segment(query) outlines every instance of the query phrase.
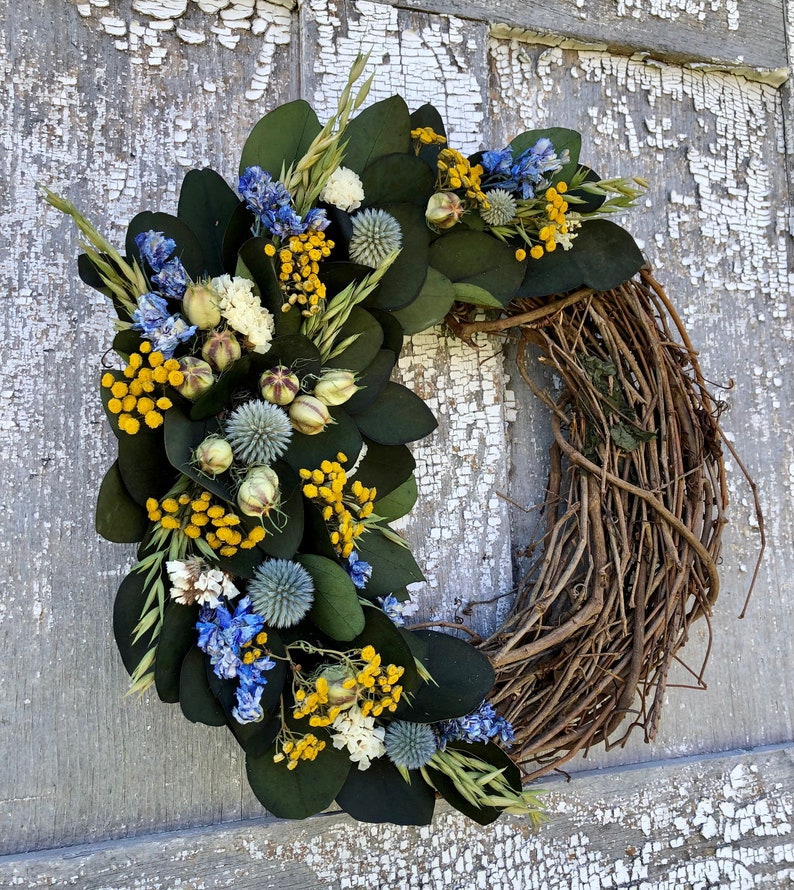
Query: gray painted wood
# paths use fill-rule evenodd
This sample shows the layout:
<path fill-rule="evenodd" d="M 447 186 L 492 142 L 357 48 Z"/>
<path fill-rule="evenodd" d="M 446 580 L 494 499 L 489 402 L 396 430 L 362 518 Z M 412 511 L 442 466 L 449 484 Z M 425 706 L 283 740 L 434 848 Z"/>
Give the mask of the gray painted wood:
<path fill-rule="evenodd" d="M 7 461 L 0 485 L 0 564 L 7 582 L 0 604 L 0 850 L 9 853 L 249 819 L 263 813 L 244 781 L 242 758 L 223 731 L 189 725 L 173 706 L 122 698 L 126 680 L 109 632 L 112 598 L 132 549 L 103 543 L 92 534 L 94 493 L 113 452 L 96 395 L 96 367 L 112 336 L 104 300 L 77 282 L 73 260 L 78 243 L 70 224 L 42 205 L 33 185 L 39 179 L 68 194 L 117 241 L 130 217 L 143 207 L 174 208 L 179 174 L 190 166 L 212 165 L 233 182 L 241 144 L 252 123 L 270 107 L 301 94 L 327 113 L 359 45 L 373 45 L 379 70 L 375 98 L 400 90 L 414 106 L 429 98 L 445 112 L 456 147 L 473 151 L 486 133 L 501 138 L 546 121 L 585 130 L 586 154 L 605 176 L 634 171 L 653 180 L 648 206 L 625 221 L 639 235 L 681 307 L 711 377 L 736 380 L 725 425 L 762 486 L 772 545 L 751 613 L 743 626 L 735 623 L 757 540 L 747 496 L 735 469 L 730 472 L 736 519 L 727 544 L 708 694 L 671 691 L 659 745 L 617 752 L 624 759 L 653 758 L 792 739 L 792 658 L 794 442 L 792 436 L 790 217 L 783 154 L 784 108 L 780 91 L 739 77 L 629 60 L 616 54 L 535 46 L 513 35 L 489 37 L 485 24 L 367 2 L 308 0 L 293 14 L 288 3 L 241 4 L 244 28 L 192 1 L 178 20 L 154 17 L 163 0 L 34 0 L 23 5 L 0 0 L 2 83 L 0 133 L 4 162 L 2 233 L 9 247 L 0 255 L 3 329 L 0 448 Z M 522 418 L 538 417 L 500 359 L 501 341 L 488 339 L 476 356 L 437 330 L 415 338 L 400 372 L 442 413 L 439 438 L 418 449 L 423 502 L 406 530 L 431 581 L 420 594 L 425 617 L 448 617 L 475 595 L 507 592 L 511 584 L 508 500 L 535 504 L 545 476 L 543 424 L 510 428 L 509 437 L 525 442 L 510 479 L 505 430 L 519 399 Z M 441 814 L 430 832 L 398 832 L 404 852 L 395 858 L 389 829 L 344 827 L 359 861 L 353 886 L 377 886 L 381 858 L 391 856 L 407 874 L 442 881 L 464 838 L 477 838 L 478 875 L 498 852 L 507 876 L 522 826 L 475 831 L 451 814 Z M 305 826 L 271 826 L 255 836 L 207 833 L 252 856 L 272 886 L 315 886 L 338 836 L 320 837 L 328 819 Z M 143 865 L 134 842 L 112 846 L 116 872 L 167 884 L 169 864 Z M 214 869 L 205 859 L 206 882 L 246 887 L 231 852 Z M 577 817 L 577 837 L 594 811 L 611 813 L 612 777 Z M 313 838 L 296 853 L 269 833 L 290 830 Z M 174 836 L 173 860 L 193 863 L 190 834 Z M 557 821 L 573 810 L 578 781 L 560 790 Z M 612 848 L 593 861 L 607 874 L 618 856 Z M 595 751 L 584 765 L 614 763 L 615 756 Z M 546 854 L 530 845 L 520 856 L 538 863 Z M 680 806 L 685 819 L 692 785 L 684 783 Z"/>
<path fill-rule="evenodd" d="M 517 817 L 507 817 L 484 829 L 440 805 L 432 827 L 363 826 L 335 813 L 301 824 L 255 820 L 231 826 L 155 835 L 134 841 L 97 844 L 0 859 L 0 887 L 27 890 L 78 887 L 82 890 L 154 890 L 165 887 L 192 890 L 232 887 L 236 890 L 336 890 L 371 887 L 405 890 L 481 890 L 510 886 L 520 890 L 570 887 L 591 890 L 685 890 L 709 887 L 742 890 L 754 887 L 785 888 L 794 881 L 794 748 L 775 749 L 702 760 L 674 761 L 632 770 L 588 774 L 571 783 L 547 782 L 550 822 L 534 833 Z"/>
<path fill-rule="evenodd" d="M 395 6 L 469 18 L 494 24 L 501 24 L 600 46 L 612 52 L 637 52 L 676 63 L 703 63 L 774 71 L 788 66 L 782 7 L 776 0 L 747 0 L 741 3 L 721 2 L 706 4 L 696 1 L 646 3 L 629 0 L 575 0 L 548 0 L 542 3 L 528 3 L 523 0 L 502 0 L 497 4 L 482 0 L 387 0 Z"/>

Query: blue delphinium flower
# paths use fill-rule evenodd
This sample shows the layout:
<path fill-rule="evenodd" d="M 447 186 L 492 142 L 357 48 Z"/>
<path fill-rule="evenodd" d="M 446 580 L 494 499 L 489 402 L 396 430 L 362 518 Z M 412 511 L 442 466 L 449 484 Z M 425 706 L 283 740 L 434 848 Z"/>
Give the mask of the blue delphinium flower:
<path fill-rule="evenodd" d="M 534 197 L 536 193 L 546 187 L 549 181 L 544 174 L 558 172 L 569 159 L 569 153 L 566 148 L 560 157 L 557 156 L 552 142 L 544 136 L 519 156 L 511 170 L 511 177 L 518 182 L 522 198 L 526 199 Z"/>
<path fill-rule="evenodd" d="M 262 224 L 271 234 L 281 238 L 285 238 L 303 233 L 305 229 L 301 219 L 290 206 L 279 206 L 275 211 L 267 210 L 261 213 L 260 218 Z"/>
<path fill-rule="evenodd" d="M 165 237 L 163 233 L 150 230 L 144 233 L 139 233 L 134 239 L 141 256 L 154 272 L 159 272 L 176 248 L 175 240 Z"/>
<path fill-rule="evenodd" d="M 482 156 L 482 166 L 487 174 L 492 175 L 509 176 L 513 160 L 513 155 L 510 146 L 499 150 L 493 150 L 484 152 Z"/>
<path fill-rule="evenodd" d="M 515 737 L 512 725 L 502 717 L 497 715 L 492 705 L 484 701 L 477 710 L 466 716 L 438 723 L 434 727 L 440 748 L 443 749 L 449 741 L 487 742 L 497 738 L 506 746 L 510 747 Z"/>
<path fill-rule="evenodd" d="M 190 326 L 179 314 L 169 315 L 167 301 L 156 293 L 148 293 L 138 297 L 138 308 L 133 311 L 133 329 L 142 331 L 144 337 L 152 343 L 153 349 L 161 352 L 165 358 L 170 358 L 179 344 L 191 338 L 197 330 L 196 326 Z"/>
<path fill-rule="evenodd" d="M 168 297 L 180 299 L 184 296 L 187 286 L 188 280 L 186 271 L 181 261 L 177 258 L 173 258 L 162 265 L 161 269 L 152 276 L 152 283 L 156 285 L 160 293 Z"/>
<path fill-rule="evenodd" d="M 377 601 L 383 611 L 386 615 L 396 626 L 401 627 L 405 626 L 407 617 L 415 612 L 418 608 L 416 604 L 409 600 L 401 601 L 391 594 L 384 597 L 378 597 Z"/>
<path fill-rule="evenodd" d="M 354 550 L 347 559 L 347 564 L 345 567 L 352 580 L 355 587 L 359 589 L 365 589 L 372 575 L 373 570 L 371 565 L 365 561 L 359 559 L 356 551 Z"/>
<path fill-rule="evenodd" d="M 302 223 L 304 227 L 304 231 L 311 232 L 315 231 L 320 232 L 325 230 L 330 225 L 330 221 L 327 217 L 325 209 L 319 208 L 312 208 L 304 215 Z"/>
<path fill-rule="evenodd" d="M 231 712 L 239 723 L 255 722 L 262 718 L 263 712 L 260 702 L 263 688 L 267 683 L 264 673 L 275 667 L 275 662 L 252 644 L 262 632 L 264 619 L 251 611 L 251 599 L 247 596 L 239 601 L 233 615 L 226 605 L 222 604 L 216 608 L 202 607 L 197 624 L 199 648 L 210 656 L 210 662 L 216 675 L 223 679 L 239 679 L 236 694 L 237 703 Z"/>

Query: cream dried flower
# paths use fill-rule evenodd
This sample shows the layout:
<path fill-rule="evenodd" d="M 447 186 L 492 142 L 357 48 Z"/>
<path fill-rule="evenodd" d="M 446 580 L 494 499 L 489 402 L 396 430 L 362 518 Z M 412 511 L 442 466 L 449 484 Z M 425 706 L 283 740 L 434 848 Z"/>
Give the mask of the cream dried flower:
<path fill-rule="evenodd" d="M 346 212 L 350 212 L 359 208 L 364 198 L 363 183 L 357 174 L 348 168 L 340 166 L 331 173 L 319 197 L 320 200 Z"/>
<path fill-rule="evenodd" d="M 221 315 L 233 329 L 245 337 L 247 347 L 257 353 L 265 354 L 268 350 L 274 333 L 274 322 L 271 313 L 261 305 L 259 298 L 253 292 L 253 283 L 247 279 L 235 276 L 224 275 L 211 280 L 211 284 L 218 295 Z"/>
<path fill-rule="evenodd" d="M 370 716 L 364 716 L 359 708 L 354 706 L 338 715 L 331 726 L 333 738 L 333 746 L 337 749 L 347 748 L 351 762 L 357 763 L 359 770 L 365 770 L 369 768 L 371 761 L 384 755 L 386 751 L 384 742 L 385 734 L 385 727 L 376 727 L 374 718 Z"/>
<path fill-rule="evenodd" d="M 228 575 L 219 569 L 213 567 L 202 558 L 191 558 L 185 561 L 176 560 L 166 561 L 166 569 L 172 586 L 170 593 L 173 600 L 184 605 L 191 605 L 195 603 L 215 609 L 222 602 L 221 597 L 231 600 L 240 594 Z"/>

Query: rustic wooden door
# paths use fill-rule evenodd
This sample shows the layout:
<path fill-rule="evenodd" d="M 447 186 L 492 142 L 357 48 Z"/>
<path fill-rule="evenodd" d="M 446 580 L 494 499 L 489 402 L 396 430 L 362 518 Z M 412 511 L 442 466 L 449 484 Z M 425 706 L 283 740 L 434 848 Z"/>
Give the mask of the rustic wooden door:
<path fill-rule="evenodd" d="M 475 0 L 86 0 L 0 0 L 2 83 L 3 370 L 0 423 L 4 587 L 0 603 L 0 887 L 462 888 L 514 887 L 653 888 L 788 886 L 794 881 L 794 642 L 794 354 L 790 137 L 794 116 L 787 74 L 785 6 L 781 0 L 613 0 L 486 3 Z M 37 180 L 69 195 L 113 240 L 141 207 L 171 209 L 182 171 L 210 165 L 232 182 L 240 147 L 255 119 L 284 100 L 303 96 L 326 117 L 357 51 L 371 46 L 374 100 L 399 91 L 413 108 L 429 100 L 441 109 L 459 149 L 501 144 L 519 130 L 556 124 L 583 132 L 583 156 L 605 176 L 636 174 L 650 180 L 647 199 L 625 219 L 680 311 L 726 409 L 722 424 L 759 487 L 769 545 L 748 616 L 738 621 L 760 541 L 751 495 L 735 463 L 729 466 L 731 505 L 706 691 L 670 688 L 658 739 L 576 761 L 574 781 L 548 780 L 551 823 L 536 835 L 512 817 L 480 830 L 446 810 L 426 829 L 361 826 L 334 814 L 295 826 L 268 820 L 246 785 L 243 760 L 221 731 L 193 725 L 152 697 L 123 699 L 126 678 L 112 642 L 110 610 L 121 566 L 132 561 L 132 549 L 101 542 L 92 529 L 94 492 L 112 456 L 96 393 L 95 369 L 112 333 L 101 298 L 76 280 L 76 234 L 38 197 Z M 429 580 L 418 595 L 424 619 L 449 619 L 470 603 L 510 591 L 515 561 L 546 479 L 547 421 L 516 375 L 503 341 L 484 337 L 476 354 L 439 327 L 413 338 L 399 371 L 440 416 L 439 433 L 417 449 L 420 504 L 404 527 Z M 482 629 L 494 625 L 499 606 L 476 607 L 469 619 Z M 697 665 L 707 635 L 701 626 L 685 652 Z M 683 666 L 673 682 L 691 683 Z"/>

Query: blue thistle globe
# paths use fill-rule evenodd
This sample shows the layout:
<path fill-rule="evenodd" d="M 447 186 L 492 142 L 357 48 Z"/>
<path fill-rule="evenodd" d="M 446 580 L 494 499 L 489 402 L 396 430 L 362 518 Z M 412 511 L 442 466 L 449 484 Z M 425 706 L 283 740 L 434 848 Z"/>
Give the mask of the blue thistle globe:
<path fill-rule="evenodd" d="M 374 268 L 380 266 L 389 254 L 401 247 L 402 235 L 400 225 L 394 217 L 382 209 L 365 209 L 351 218 L 353 233 L 349 247 L 350 260 Z"/>
<path fill-rule="evenodd" d="M 485 222 L 492 226 L 504 226 L 509 224 L 516 215 L 517 207 L 514 197 L 507 191 L 503 189 L 494 189 L 487 191 L 488 209 L 480 210 L 480 215 Z"/>
<path fill-rule="evenodd" d="M 313 602 L 314 585 L 312 577 L 304 567 L 290 560 L 274 559 L 257 566 L 247 588 L 251 600 L 253 611 L 263 617 L 268 625 L 275 628 L 286 628 L 297 624 L 308 612 Z"/>
<path fill-rule="evenodd" d="M 287 451 L 292 435 L 292 427 L 287 414 L 279 406 L 260 400 L 252 400 L 242 404 L 230 415 L 225 424 L 226 437 L 230 444 L 236 458 L 247 466 L 268 466 Z"/>
<path fill-rule="evenodd" d="M 429 725 L 402 721 L 393 721 L 387 729 L 384 742 L 387 755 L 395 766 L 411 770 L 420 768 L 428 763 L 437 750 L 436 740 L 433 731 Z"/>

